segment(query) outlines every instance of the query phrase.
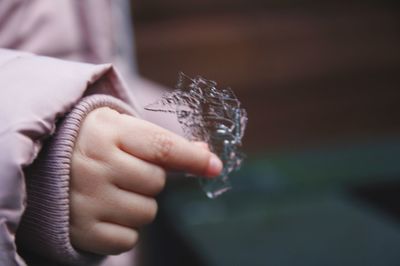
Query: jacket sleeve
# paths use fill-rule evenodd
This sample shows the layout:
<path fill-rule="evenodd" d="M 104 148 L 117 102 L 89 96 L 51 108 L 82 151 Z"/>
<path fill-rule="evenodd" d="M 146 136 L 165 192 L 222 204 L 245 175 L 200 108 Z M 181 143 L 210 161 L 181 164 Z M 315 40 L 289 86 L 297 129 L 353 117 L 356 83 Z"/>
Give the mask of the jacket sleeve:
<path fill-rule="evenodd" d="M 64 116 L 78 103 L 83 96 L 99 93 L 106 94 L 120 99 L 132 106 L 131 98 L 123 82 L 110 64 L 95 65 L 66 61 L 24 53 L 0 49 L 0 205 L 0 265 L 25 265 L 23 259 L 18 255 L 15 240 L 15 235 L 26 207 L 26 189 L 24 169 L 32 164 L 42 147 L 43 141 L 55 132 L 57 119 Z M 46 234 L 38 235 L 42 241 L 48 241 Z M 42 201 L 40 206 L 44 208 L 48 206 L 48 202 Z M 32 192 L 31 198 L 40 197 Z M 44 217 L 38 216 L 31 219 L 40 219 Z M 21 230 L 30 231 L 22 226 Z M 37 223 L 32 220 L 26 223 Z M 63 185 L 60 181 L 57 185 Z"/>
<path fill-rule="evenodd" d="M 45 264 L 82 265 L 91 265 L 99 263 L 104 257 L 78 251 L 71 246 L 69 235 L 69 184 L 71 156 L 81 123 L 89 112 L 100 107 L 109 107 L 121 113 L 132 114 L 131 108 L 118 99 L 105 95 L 92 95 L 81 100 L 66 117 L 58 123 L 56 133 L 47 140 L 37 159 L 25 170 L 27 190 L 27 206 L 22 218 L 17 234 L 17 244 L 20 252 L 29 264 L 41 265 Z"/>

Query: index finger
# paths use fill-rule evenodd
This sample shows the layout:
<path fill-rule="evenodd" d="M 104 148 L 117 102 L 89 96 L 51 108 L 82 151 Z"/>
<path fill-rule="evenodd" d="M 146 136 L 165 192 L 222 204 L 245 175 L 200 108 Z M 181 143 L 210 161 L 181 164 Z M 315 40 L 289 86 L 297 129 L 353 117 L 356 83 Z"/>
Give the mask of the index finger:
<path fill-rule="evenodd" d="M 124 129 L 120 136 L 120 148 L 126 152 L 132 155 L 142 159 L 165 167 L 198 175 L 211 177 L 220 174 L 222 167 L 222 161 L 214 154 L 200 146 L 192 143 L 180 136 L 149 122 L 133 117 L 124 115 L 122 117 Z"/>

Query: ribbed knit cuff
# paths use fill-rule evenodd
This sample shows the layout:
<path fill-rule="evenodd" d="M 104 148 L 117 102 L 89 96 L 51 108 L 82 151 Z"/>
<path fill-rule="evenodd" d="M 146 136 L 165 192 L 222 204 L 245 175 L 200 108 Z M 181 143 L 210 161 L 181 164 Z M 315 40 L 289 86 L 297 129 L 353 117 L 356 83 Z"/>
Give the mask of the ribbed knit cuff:
<path fill-rule="evenodd" d="M 105 95 L 93 95 L 82 99 L 66 117 L 59 122 L 56 133 L 48 140 L 34 163 L 26 171 L 27 197 L 27 207 L 17 233 L 17 244 L 22 253 L 29 254 L 28 262 L 39 258 L 57 262 L 64 265 L 91 265 L 99 263 L 105 257 L 78 251 L 71 245 L 69 233 L 69 190 L 70 168 L 72 154 L 82 121 L 90 111 L 102 107 L 109 107 L 121 113 L 130 114 L 134 113 L 130 107 L 118 99 Z"/>

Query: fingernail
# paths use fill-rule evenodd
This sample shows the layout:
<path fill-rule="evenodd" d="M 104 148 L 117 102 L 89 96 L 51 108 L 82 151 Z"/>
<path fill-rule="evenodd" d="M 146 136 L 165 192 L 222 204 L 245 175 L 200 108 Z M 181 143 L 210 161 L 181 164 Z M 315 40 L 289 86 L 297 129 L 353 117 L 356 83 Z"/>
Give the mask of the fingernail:
<path fill-rule="evenodd" d="M 210 177 L 218 175 L 221 172 L 223 165 L 220 159 L 214 154 L 213 153 L 210 157 L 209 161 L 208 170 L 208 176 L 210 176 Z"/>

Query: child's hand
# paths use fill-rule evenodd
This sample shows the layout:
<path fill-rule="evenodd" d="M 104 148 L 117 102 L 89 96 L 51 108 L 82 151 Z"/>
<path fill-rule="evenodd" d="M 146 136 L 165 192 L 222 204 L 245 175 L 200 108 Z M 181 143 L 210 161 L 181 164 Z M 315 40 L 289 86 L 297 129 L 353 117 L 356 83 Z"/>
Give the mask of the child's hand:
<path fill-rule="evenodd" d="M 165 169 L 173 169 L 205 176 L 213 176 L 218 175 L 222 168 L 222 163 L 217 157 L 200 145 L 195 145 L 181 137 L 150 123 L 127 115 L 123 115 L 109 108 L 100 108 L 91 112 L 84 121 L 74 148 L 72 159 L 70 193 L 70 235 L 72 244 L 78 249 L 99 254 L 117 254 L 131 249 L 136 243 L 138 239 L 138 228 L 152 221 L 156 215 L 157 204 L 154 198 L 163 188 L 165 183 Z"/>

